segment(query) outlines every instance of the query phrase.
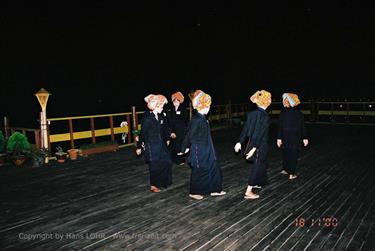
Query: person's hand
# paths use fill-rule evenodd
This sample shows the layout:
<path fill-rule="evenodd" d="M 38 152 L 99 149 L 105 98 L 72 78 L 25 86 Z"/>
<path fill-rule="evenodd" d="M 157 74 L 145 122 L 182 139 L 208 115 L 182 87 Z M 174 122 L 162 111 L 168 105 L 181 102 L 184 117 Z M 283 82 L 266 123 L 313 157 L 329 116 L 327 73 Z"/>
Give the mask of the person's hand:
<path fill-rule="evenodd" d="M 241 149 L 241 143 L 238 142 L 238 144 L 237 142 L 234 148 L 235 152 L 239 152 Z"/>
<path fill-rule="evenodd" d="M 277 146 L 280 148 L 282 144 L 282 140 L 281 139 L 277 139 Z"/>
<path fill-rule="evenodd" d="M 189 152 L 189 148 L 187 148 L 184 153 L 182 152 L 181 152 L 176 155 L 180 155 L 178 156 L 185 154 Z"/>
<path fill-rule="evenodd" d="M 167 140 L 166 143 L 168 147 L 170 144 L 170 140 Z"/>
<path fill-rule="evenodd" d="M 256 150 L 255 146 L 254 148 L 253 148 L 249 151 L 250 152 L 246 154 L 246 159 L 250 159 L 253 155 Z"/>
<path fill-rule="evenodd" d="M 306 147 L 309 143 L 308 139 L 304 139 L 303 142 L 304 146 Z"/>
<path fill-rule="evenodd" d="M 138 148 L 140 149 L 136 149 L 136 153 L 138 156 L 141 155 L 142 151 L 142 149 Z"/>
<path fill-rule="evenodd" d="M 175 133 L 171 133 L 170 137 L 173 139 L 175 139 L 177 137 Z"/>

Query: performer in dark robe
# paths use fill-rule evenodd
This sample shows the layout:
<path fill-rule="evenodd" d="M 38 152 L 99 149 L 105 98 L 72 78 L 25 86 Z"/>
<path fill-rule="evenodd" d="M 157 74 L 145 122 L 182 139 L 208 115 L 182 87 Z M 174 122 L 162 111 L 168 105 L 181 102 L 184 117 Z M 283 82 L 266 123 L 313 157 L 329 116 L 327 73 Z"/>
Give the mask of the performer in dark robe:
<path fill-rule="evenodd" d="M 141 154 L 143 148 L 145 159 L 149 166 L 151 192 L 160 192 L 160 188 L 165 188 L 172 184 L 172 164 L 167 146 L 167 142 L 168 138 L 166 130 L 167 126 L 165 126 L 166 121 L 165 117 L 161 114 L 163 107 L 167 102 L 167 99 L 162 95 L 155 95 L 151 94 L 144 98 L 150 111 L 145 111 L 141 124 L 141 131 L 136 150 L 137 155 Z"/>
<path fill-rule="evenodd" d="M 182 152 L 186 153 L 189 152 L 189 155 L 187 159 L 191 168 L 190 189 L 190 197 L 198 200 L 203 199 L 205 195 L 220 196 L 227 194 L 223 191 L 222 184 L 222 172 L 217 163 L 217 156 L 213 145 L 209 123 L 205 116 L 209 111 L 211 103 L 211 97 L 207 94 L 200 90 L 196 90 L 190 97 L 194 108 L 197 112 L 189 123 L 186 135 L 182 144 Z"/>
<path fill-rule="evenodd" d="M 177 92 L 172 95 L 171 100 L 172 98 L 173 107 L 167 111 L 168 124 L 171 131 L 171 138 L 172 138 L 170 147 L 171 155 L 172 162 L 178 165 L 184 165 L 185 157 L 177 154 L 180 153 L 182 144 L 184 138 L 187 125 L 187 121 L 185 109 L 182 105 L 184 101 L 184 97 L 181 92 Z"/>
<path fill-rule="evenodd" d="M 279 123 L 277 139 L 277 146 L 282 149 L 283 161 L 283 170 L 280 172 L 283 174 L 288 174 L 290 180 L 297 178 L 295 174 L 296 170 L 297 162 L 299 155 L 300 150 L 302 145 L 307 146 L 309 142 L 307 137 L 304 120 L 304 116 L 302 112 L 296 108 L 300 103 L 300 101 L 297 95 L 292 93 L 283 93 L 283 106 L 286 108 L 281 111 L 279 118 Z"/>
<path fill-rule="evenodd" d="M 268 183 L 267 170 L 268 137 L 268 133 L 270 121 L 266 109 L 271 103 L 271 95 L 268 91 L 261 90 L 252 95 L 250 99 L 252 102 L 257 104 L 258 108 L 247 115 L 247 119 L 239 138 L 238 142 L 235 146 L 234 150 L 238 153 L 241 149 L 243 144 L 248 140 L 244 153 L 245 153 L 246 159 L 253 161 L 253 167 L 248 180 L 248 184 L 244 199 L 254 199 L 259 198 L 259 195 L 254 192 L 252 188 L 260 188 Z"/>

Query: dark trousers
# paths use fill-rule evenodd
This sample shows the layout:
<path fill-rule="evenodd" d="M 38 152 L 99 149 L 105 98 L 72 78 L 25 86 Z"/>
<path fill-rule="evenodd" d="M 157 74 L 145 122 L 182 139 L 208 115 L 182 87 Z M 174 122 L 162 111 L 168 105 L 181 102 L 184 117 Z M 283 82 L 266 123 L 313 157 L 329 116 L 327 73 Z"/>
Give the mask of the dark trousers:
<path fill-rule="evenodd" d="M 282 150 L 283 158 L 283 169 L 289 174 L 294 175 L 296 170 L 297 162 L 299 154 L 299 150 L 296 148 L 285 148 Z"/>

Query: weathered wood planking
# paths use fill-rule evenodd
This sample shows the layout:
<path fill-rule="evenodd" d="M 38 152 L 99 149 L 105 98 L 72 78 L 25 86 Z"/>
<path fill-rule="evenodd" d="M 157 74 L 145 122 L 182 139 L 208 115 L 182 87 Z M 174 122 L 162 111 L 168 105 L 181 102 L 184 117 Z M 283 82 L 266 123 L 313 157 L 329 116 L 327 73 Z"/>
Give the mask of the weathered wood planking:
<path fill-rule="evenodd" d="M 193 201 L 188 196 L 189 167 L 174 166 L 174 185 L 159 194 L 153 194 L 148 191 L 148 174 L 147 167 L 142 159 L 136 158 L 130 149 L 123 149 L 116 153 L 109 153 L 92 156 L 63 164 L 52 163 L 44 168 L 21 168 L 7 167 L 0 169 L 0 213 L 0 246 L 2 250 L 26 249 L 31 250 L 48 250 L 52 249 L 73 250 L 238 250 L 368 250 L 374 249 L 375 231 L 374 221 L 375 209 L 374 161 L 373 154 L 375 136 L 372 128 L 309 126 L 311 146 L 301 153 L 298 172 L 299 178 L 291 182 L 279 173 L 281 169 L 281 157 L 272 140 L 269 158 L 269 185 L 258 191 L 262 197 L 256 201 L 243 200 L 243 194 L 246 187 L 249 165 L 240 157 L 234 154 L 232 149 L 240 130 L 214 132 L 214 142 L 220 157 L 220 164 L 223 169 L 226 196 L 215 198 L 208 197 L 201 201 Z M 318 219 L 334 217 L 339 221 L 336 227 L 318 226 Z M 303 227 L 296 225 L 296 219 L 302 219 L 306 222 Z M 37 233 L 54 234 L 52 238 L 43 238 Z M 34 240 L 25 240 L 24 237 L 39 237 Z M 64 239 L 57 239 L 59 233 Z M 276 134 L 273 129 L 271 136 Z"/>

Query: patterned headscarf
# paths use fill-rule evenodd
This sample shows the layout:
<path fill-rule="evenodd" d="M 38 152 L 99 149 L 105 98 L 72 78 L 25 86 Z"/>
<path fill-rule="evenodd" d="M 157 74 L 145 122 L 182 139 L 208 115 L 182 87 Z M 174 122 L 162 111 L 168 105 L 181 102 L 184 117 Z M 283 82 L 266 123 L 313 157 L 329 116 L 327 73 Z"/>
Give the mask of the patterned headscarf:
<path fill-rule="evenodd" d="M 254 93 L 250 98 L 251 101 L 259 106 L 263 106 L 268 107 L 271 103 L 272 102 L 271 97 L 271 93 L 267 91 L 263 90 L 262 90 Z"/>
<path fill-rule="evenodd" d="M 147 96 L 144 99 L 147 104 L 147 107 L 151 110 L 153 110 L 158 107 L 163 106 L 168 103 L 168 102 L 165 96 L 161 95 L 157 95 L 151 94 Z"/>
<path fill-rule="evenodd" d="M 182 93 L 180 92 L 175 92 L 177 93 L 172 94 L 171 98 L 172 102 L 175 100 L 177 100 L 181 103 L 185 102 L 184 101 L 184 97 Z"/>
<path fill-rule="evenodd" d="M 284 102 L 286 101 L 284 100 L 288 100 L 288 101 L 291 107 L 294 107 L 300 104 L 300 101 L 297 94 L 289 93 L 285 93 L 282 95 L 283 101 L 284 106 L 285 106 Z"/>
<path fill-rule="evenodd" d="M 200 90 L 196 90 L 195 92 L 189 94 L 189 96 L 192 102 L 193 108 L 199 111 L 206 108 L 210 107 L 211 103 L 211 96 L 207 94 Z"/>

